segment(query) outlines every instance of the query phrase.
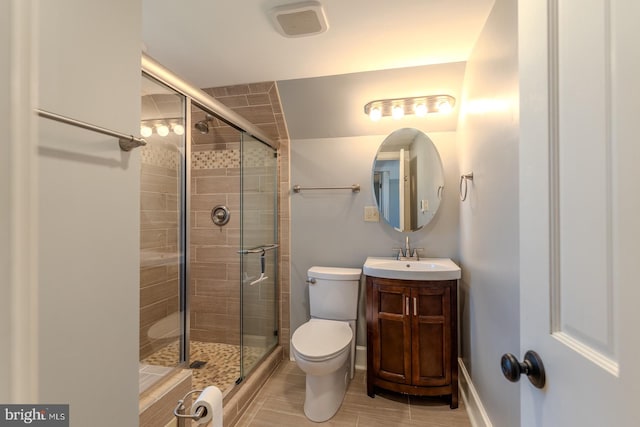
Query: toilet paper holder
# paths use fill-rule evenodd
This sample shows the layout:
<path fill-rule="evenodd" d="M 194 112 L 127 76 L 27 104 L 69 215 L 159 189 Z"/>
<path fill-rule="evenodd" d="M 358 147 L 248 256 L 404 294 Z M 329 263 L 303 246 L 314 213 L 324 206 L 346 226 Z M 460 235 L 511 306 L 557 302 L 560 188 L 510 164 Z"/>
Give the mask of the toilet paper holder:
<path fill-rule="evenodd" d="M 204 390 L 191 390 L 180 400 L 179 400 L 177 405 L 173 412 L 177 420 L 177 427 L 187 427 L 186 420 L 189 419 L 195 421 L 197 421 L 206 416 L 206 408 L 200 407 L 197 409 L 195 414 L 186 414 L 186 408 L 184 403 L 189 396 L 195 393 L 200 393 Z"/>

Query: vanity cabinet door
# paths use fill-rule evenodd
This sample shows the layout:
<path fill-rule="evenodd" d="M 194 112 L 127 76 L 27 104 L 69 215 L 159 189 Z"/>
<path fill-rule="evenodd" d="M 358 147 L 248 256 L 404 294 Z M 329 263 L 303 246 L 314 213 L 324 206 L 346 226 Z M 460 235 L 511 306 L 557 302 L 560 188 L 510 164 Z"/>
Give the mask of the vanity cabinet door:
<path fill-rule="evenodd" d="M 376 387 L 413 395 L 431 396 L 450 395 L 450 408 L 458 408 L 457 331 L 457 282 L 453 280 L 433 281 L 415 281 L 386 279 L 367 276 L 366 280 L 367 302 L 366 312 L 367 320 L 367 395 L 374 397 Z"/>
<path fill-rule="evenodd" d="M 411 384 L 411 323 L 409 315 L 410 295 L 411 288 L 386 284 L 382 280 L 373 282 L 372 307 L 372 323 L 373 367 L 374 375 L 384 380 L 399 384 Z"/>
<path fill-rule="evenodd" d="M 450 311 L 451 301 L 451 290 L 450 286 L 432 285 L 425 285 L 411 290 L 412 356 L 412 384 L 419 386 L 443 386 L 451 383 L 451 315 Z"/>

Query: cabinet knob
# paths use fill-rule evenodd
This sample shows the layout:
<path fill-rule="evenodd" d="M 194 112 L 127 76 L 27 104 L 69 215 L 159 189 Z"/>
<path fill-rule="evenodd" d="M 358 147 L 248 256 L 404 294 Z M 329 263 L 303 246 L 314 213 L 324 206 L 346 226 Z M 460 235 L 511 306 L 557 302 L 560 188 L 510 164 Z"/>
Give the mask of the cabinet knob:
<path fill-rule="evenodd" d="M 543 388 L 545 384 L 546 378 L 544 366 L 540 357 L 536 352 L 530 350 L 526 352 L 523 363 L 518 361 L 517 357 L 510 353 L 504 354 L 501 359 L 501 367 L 503 375 L 511 382 L 515 382 L 519 381 L 521 374 L 525 374 L 533 385 L 538 388 Z"/>

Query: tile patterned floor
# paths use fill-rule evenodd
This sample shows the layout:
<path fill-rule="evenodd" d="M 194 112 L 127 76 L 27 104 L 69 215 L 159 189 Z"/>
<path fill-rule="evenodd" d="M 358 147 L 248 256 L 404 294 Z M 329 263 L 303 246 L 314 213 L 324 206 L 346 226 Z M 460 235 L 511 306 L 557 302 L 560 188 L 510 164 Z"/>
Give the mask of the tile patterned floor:
<path fill-rule="evenodd" d="M 462 399 L 458 409 L 451 410 L 446 399 L 410 397 L 401 394 L 387 393 L 369 399 L 366 393 L 366 377 L 364 371 L 356 371 L 355 378 L 351 381 L 341 408 L 334 417 L 321 425 L 344 427 L 407 427 L 411 426 L 434 427 L 471 427 Z M 285 427 L 316 426 L 320 424 L 309 421 L 304 415 L 303 410 L 305 388 L 305 375 L 294 362 L 284 361 L 268 381 L 238 422 L 237 427 Z"/>
<path fill-rule="evenodd" d="M 190 345 L 190 362 L 199 361 L 207 362 L 200 368 L 192 370 L 193 389 L 200 389 L 210 385 L 214 385 L 224 392 L 230 390 L 240 376 L 240 346 L 227 344 L 192 341 Z M 177 342 L 162 348 L 140 362 L 147 365 L 160 366 L 174 366 L 178 351 L 178 344 Z M 245 347 L 245 365 L 252 364 L 262 355 L 263 349 L 256 347 Z"/>

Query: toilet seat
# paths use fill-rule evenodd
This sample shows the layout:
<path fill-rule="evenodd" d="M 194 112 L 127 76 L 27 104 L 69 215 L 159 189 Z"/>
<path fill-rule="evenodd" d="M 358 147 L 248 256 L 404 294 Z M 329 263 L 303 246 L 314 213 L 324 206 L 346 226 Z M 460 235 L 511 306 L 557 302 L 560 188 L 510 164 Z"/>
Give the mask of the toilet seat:
<path fill-rule="evenodd" d="M 297 353 L 302 357 L 310 361 L 320 361 L 329 359 L 348 349 L 353 338 L 353 332 L 347 323 L 339 321 L 326 320 L 320 319 L 313 319 L 297 328 L 292 337 L 291 343 Z"/>

